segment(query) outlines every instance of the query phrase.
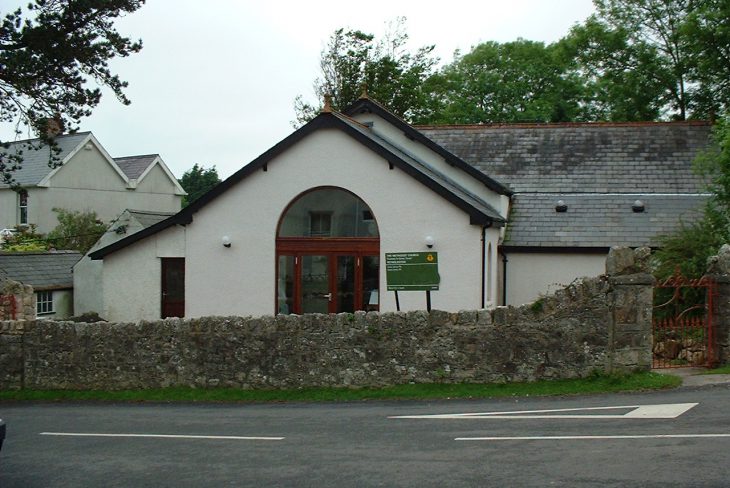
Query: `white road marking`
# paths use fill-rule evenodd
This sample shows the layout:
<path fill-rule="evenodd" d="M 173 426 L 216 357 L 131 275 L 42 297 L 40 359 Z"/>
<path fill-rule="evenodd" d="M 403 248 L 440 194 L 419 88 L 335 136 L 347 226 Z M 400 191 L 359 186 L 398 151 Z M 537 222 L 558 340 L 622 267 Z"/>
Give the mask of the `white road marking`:
<path fill-rule="evenodd" d="M 675 404 L 639 405 L 617 406 L 535 410 L 509 411 L 474 413 L 450 414 L 392 416 L 387 418 L 400 419 L 588 419 L 592 420 L 599 419 L 672 419 L 681 415 L 697 405 L 699 403 L 682 403 Z M 604 415 L 582 414 L 565 414 L 564 412 L 612 410 L 620 410 L 631 409 L 631 411 L 623 414 Z"/>
<path fill-rule="evenodd" d="M 50 432 L 43 432 L 39 435 L 54 436 L 94 437 L 120 437 L 143 438 L 160 438 L 183 439 L 197 439 L 220 440 L 250 440 L 273 441 L 277 441 L 285 439 L 285 437 L 267 437 L 245 436 L 214 436 L 192 435 L 178 435 L 156 434 L 115 434 L 93 433 L 72 433 Z"/>
<path fill-rule="evenodd" d="M 730 434 L 657 434 L 653 435 L 603 435 L 581 436 L 534 436 L 512 437 L 475 437 L 471 438 L 465 437 L 453 439 L 456 441 L 507 441 L 511 440 L 516 441 L 547 440 L 590 440 L 633 439 L 652 439 L 675 438 L 730 438 Z"/>

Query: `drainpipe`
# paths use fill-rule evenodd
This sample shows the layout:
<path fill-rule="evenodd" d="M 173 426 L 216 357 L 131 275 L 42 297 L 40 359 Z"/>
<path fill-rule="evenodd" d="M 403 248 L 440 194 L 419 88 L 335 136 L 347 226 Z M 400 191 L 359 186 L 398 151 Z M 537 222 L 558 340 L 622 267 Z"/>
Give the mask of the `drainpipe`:
<path fill-rule="evenodd" d="M 481 239 L 481 309 L 485 308 L 486 277 L 485 266 L 486 256 L 485 258 L 486 244 L 486 225 L 482 226 Z"/>
<path fill-rule="evenodd" d="M 508 261 L 506 253 L 502 251 L 503 274 L 502 293 L 502 305 L 506 307 L 507 287 L 507 265 Z"/>

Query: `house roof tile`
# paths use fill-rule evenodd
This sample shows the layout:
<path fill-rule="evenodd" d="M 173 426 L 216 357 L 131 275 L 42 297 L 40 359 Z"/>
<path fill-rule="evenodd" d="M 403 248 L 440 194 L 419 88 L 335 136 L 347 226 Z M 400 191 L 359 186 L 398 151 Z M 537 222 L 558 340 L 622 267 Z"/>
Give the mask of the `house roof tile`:
<path fill-rule="evenodd" d="M 28 144 L 38 144 L 38 139 L 11 142 L 7 149 L 0 148 L 0 154 L 7 155 L 21 155 L 23 159 L 21 168 L 13 173 L 13 177 L 16 183 L 24 187 L 36 185 L 54 169 L 48 165 L 51 160 L 51 152 L 48 145 L 43 145 L 38 148 L 33 148 Z M 73 134 L 60 135 L 55 138 L 60 153 L 53 155 L 61 162 L 89 136 L 90 132 L 78 132 Z M 7 184 L 0 183 L 0 188 L 9 188 Z"/>
<path fill-rule="evenodd" d="M 114 161 L 129 179 L 138 179 L 159 155 L 157 154 L 152 154 L 148 155 L 130 156 L 114 158 Z"/>
<path fill-rule="evenodd" d="M 672 233 L 683 223 L 691 223 L 700 213 L 709 195 L 694 194 L 674 195 L 646 194 L 525 194 L 514 195 L 511 218 L 504 244 L 508 247 L 606 247 L 621 245 L 636 247 L 642 245 L 657 246 L 658 237 Z M 634 212 L 631 207 L 636 200 L 641 200 L 645 208 L 643 212 Z M 557 212 L 555 208 L 558 200 L 562 200 L 567 206 L 566 212 Z"/>
<path fill-rule="evenodd" d="M 704 122 L 669 123 L 498 125 L 419 127 L 427 136 L 470 163 L 476 168 L 519 193 L 534 192 L 696 193 L 704 191 L 705 183 L 692 169 L 691 163 L 695 156 L 708 146 L 711 124 Z"/>
<path fill-rule="evenodd" d="M 9 279 L 33 286 L 35 290 L 60 289 L 73 288 L 72 268 L 83 256 L 77 251 L 53 251 L 51 252 L 5 253 L 0 252 L 0 274 L 3 273 Z"/>

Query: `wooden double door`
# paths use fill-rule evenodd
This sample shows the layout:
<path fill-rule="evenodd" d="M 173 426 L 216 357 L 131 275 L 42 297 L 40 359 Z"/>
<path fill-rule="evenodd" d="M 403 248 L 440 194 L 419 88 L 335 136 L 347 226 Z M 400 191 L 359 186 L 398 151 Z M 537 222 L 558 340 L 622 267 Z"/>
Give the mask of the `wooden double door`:
<path fill-rule="evenodd" d="M 277 269 L 277 313 L 329 313 L 352 312 L 359 310 L 379 310 L 379 249 L 378 241 L 372 242 L 358 240 L 357 247 L 351 242 L 306 243 L 291 241 L 278 246 Z"/>

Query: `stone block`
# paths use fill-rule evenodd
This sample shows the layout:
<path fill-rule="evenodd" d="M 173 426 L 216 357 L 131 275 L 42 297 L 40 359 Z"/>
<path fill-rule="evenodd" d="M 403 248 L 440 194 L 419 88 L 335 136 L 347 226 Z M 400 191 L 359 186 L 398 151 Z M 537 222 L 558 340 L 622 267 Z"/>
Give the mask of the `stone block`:
<path fill-rule="evenodd" d="M 646 273 L 650 273 L 650 248 L 642 248 L 632 249 L 628 247 L 616 246 L 611 248 L 606 259 L 606 274 L 610 276 L 617 276 L 629 274 Z"/>
<path fill-rule="evenodd" d="M 726 275 L 730 275 L 730 244 L 723 244 L 716 255 L 707 259 L 707 274 Z"/>

